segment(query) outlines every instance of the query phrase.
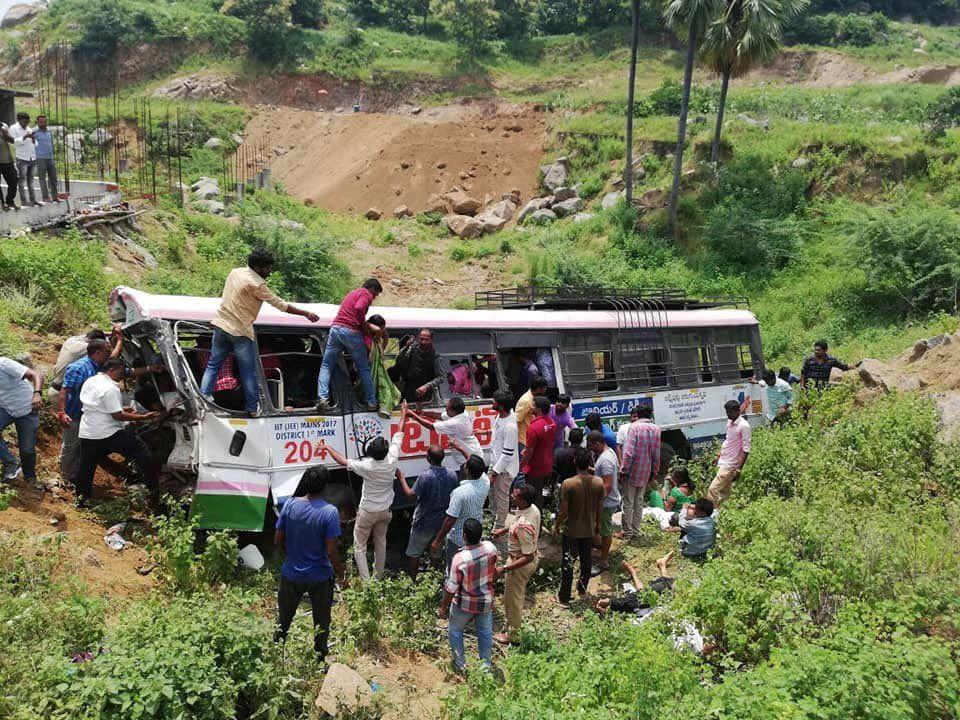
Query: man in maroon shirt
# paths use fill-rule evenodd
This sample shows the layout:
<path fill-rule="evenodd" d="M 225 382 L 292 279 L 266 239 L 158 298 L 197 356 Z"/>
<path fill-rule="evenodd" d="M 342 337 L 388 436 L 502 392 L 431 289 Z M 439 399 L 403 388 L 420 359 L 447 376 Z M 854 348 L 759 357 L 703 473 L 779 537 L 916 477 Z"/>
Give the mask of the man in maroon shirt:
<path fill-rule="evenodd" d="M 367 347 L 365 341 L 366 336 L 377 337 L 383 332 L 381 328 L 367 321 L 367 312 L 372 302 L 383 290 L 381 283 L 376 278 L 369 278 L 358 288 L 348 293 L 342 301 L 329 333 L 318 380 L 318 399 L 317 410 L 322 411 L 331 409 L 333 405 L 329 399 L 329 389 L 332 372 L 337 363 L 342 352 L 347 352 L 353 360 L 360 380 L 363 397 L 368 409 L 376 410 L 377 406 L 376 394 L 370 370 Z"/>
<path fill-rule="evenodd" d="M 553 458 L 556 424 L 550 417 L 551 404 L 546 396 L 537 396 L 534 400 L 534 417 L 527 429 L 526 445 L 521 456 L 521 471 L 525 476 L 525 483 L 533 486 L 537 489 L 538 507 L 542 506 L 543 498 L 542 492 L 553 471 Z"/>

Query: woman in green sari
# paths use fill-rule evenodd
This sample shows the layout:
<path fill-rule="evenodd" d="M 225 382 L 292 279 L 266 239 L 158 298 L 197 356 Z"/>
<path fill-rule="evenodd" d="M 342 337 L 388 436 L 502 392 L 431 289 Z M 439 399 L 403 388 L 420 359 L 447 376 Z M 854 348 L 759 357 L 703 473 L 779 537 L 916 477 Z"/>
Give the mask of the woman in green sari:
<path fill-rule="evenodd" d="M 388 338 L 384 335 L 372 340 L 369 349 L 369 353 L 371 373 L 378 400 L 378 412 L 381 417 L 390 418 L 393 409 L 400 401 L 401 393 L 389 376 L 384 363 L 384 351 Z M 373 315 L 368 318 L 368 322 L 382 329 L 386 324 L 385 319 L 379 315 Z"/>

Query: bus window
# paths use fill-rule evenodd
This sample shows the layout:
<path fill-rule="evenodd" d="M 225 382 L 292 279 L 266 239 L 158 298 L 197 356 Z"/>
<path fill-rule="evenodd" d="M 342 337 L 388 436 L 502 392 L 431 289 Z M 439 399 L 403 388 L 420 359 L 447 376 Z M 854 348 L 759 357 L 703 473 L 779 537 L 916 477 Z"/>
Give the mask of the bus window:
<path fill-rule="evenodd" d="M 561 336 L 562 348 L 561 359 L 566 390 L 573 395 L 613 391 L 619 388 L 610 333 L 572 333 Z"/>
<path fill-rule="evenodd" d="M 231 412 L 240 412 L 244 410 L 245 404 L 243 391 L 239 378 L 239 373 L 233 355 L 228 355 L 217 376 L 213 393 L 214 405 L 223 410 Z M 193 333 L 180 330 L 177 339 L 199 389 L 204 373 L 209 361 L 212 333 Z"/>
<path fill-rule="evenodd" d="M 654 387 L 665 387 L 668 383 L 667 371 L 668 365 L 668 355 L 661 332 L 650 331 L 638 333 L 622 333 L 619 339 L 619 362 L 621 386 L 625 389 L 640 389 Z"/>
<path fill-rule="evenodd" d="M 705 332 L 693 331 L 671 333 L 670 340 L 673 379 L 675 384 L 683 386 L 713 383 L 715 379 L 714 364 L 712 360 L 709 334 Z"/>
<path fill-rule="evenodd" d="M 499 381 L 496 377 L 496 357 L 493 351 L 493 341 L 490 332 L 454 331 L 450 332 L 436 331 L 434 338 L 434 345 L 441 359 L 441 364 L 444 371 L 444 379 L 439 388 L 441 399 L 456 396 L 471 399 L 492 396 L 491 387 L 498 387 Z M 487 396 L 483 394 L 483 383 L 486 383 Z"/>
<path fill-rule="evenodd" d="M 754 376 L 754 362 L 750 344 L 750 328 L 718 328 L 714 330 L 714 339 L 716 347 L 718 373 L 722 381 L 737 381 Z"/>
<path fill-rule="evenodd" d="M 261 364 L 266 382 L 267 393 L 274 408 L 283 411 L 294 411 L 314 408 L 317 401 L 317 381 L 322 358 L 320 351 L 321 343 L 317 337 L 288 333 L 258 332 L 257 339 Z"/>

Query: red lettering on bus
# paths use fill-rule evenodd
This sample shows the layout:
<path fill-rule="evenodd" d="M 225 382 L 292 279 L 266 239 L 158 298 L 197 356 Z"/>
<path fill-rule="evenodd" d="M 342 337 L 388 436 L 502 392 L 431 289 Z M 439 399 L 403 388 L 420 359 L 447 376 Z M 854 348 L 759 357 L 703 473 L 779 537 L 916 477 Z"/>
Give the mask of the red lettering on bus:
<path fill-rule="evenodd" d="M 291 441 L 284 444 L 284 450 L 288 452 L 284 462 L 287 464 L 295 463 L 298 450 L 298 446 L 296 442 Z"/>

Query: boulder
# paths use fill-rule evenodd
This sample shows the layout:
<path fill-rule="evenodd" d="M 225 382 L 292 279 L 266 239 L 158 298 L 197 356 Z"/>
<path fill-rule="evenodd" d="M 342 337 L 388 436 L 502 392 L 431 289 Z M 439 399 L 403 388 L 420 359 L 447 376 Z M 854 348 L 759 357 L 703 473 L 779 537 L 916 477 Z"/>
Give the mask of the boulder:
<path fill-rule="evenodd" d="M 315 701 L 315 706 L 319 708 L 332 717 L 337 717 L 343 712 L 353 716 L 362 708 L 368 708 L 373 702 L 373 693 L 366 680 L 350 667 L 340 663 L 332 663 L 329 668 L 325 677 L 320 691 Z"/>
<path fill-rule="evenodd" d="M 196 208 L 212 214 L 223 214 L 225 207 L 224 203 L 213 199 L 198 199 L 193 203 Z"/>
<path fill-rule="evenodd" d="M 305 225 L 299 222 L 287 219 L 281 219 L 279 223 L 279 227 L 288 230 L 297 232 L 305 230 Z"/>
<path fill-rule="evenodd" d="M 596 217 L 596 213 L 584 212 L 577 212 L 573 217 L 573 222 L 577 223 L 591 220 Z"/>
<path fill-rule="evenodd" d="M 218 149 L 223 146 L 223 142 L 220 138 L 216 137 L 211 137 L 204 143 L 204 147 L 208 149 Z"/>
<path fill-rule="evenodd" d="M 191 191 L 195 198 L 202 199 L 212 199 L 218 196 L 220 192 L 218 179 L 202 176 L 190 186 Z"/>
<path fill-rule="evenodd" d="M 569 166 L 567 158 L 561 157 L 552 163 L 545 165 L 540 168 L 543 177 L 541 181 L 543 187 L 551 193 L 559 188 L 567 185 L 568 173 Z"/>
<path fill-rule="evenodd" d="M 367 219 L 375 221 L 381 219 L 383 212 L 379 209 L 374 207 L 370 207 L 363 216 Z"/>
<path fill-rule="evenodd" d="M 426 205 L 424 211 L 430 213 L 446 213 L 448 209 L 446 200 L 441 196 L 437 194 L 430 194 L 427 199 Z"/>
<path fill-rule="evenodd" d="M 806 157 L 798 157 L 792 161 L 791 166 L 795 169 L 804 169 L 810 166 L 812 161 Z"/>
<path fill-rule="evenodd" d="M 107 144 L 113 140 L 114 135 L 104 128 L 97 128 L 91 132 L 88 137 L 90 143 L 98 146 L 102 146 Z"/>
<path fill-rule="evenodd" d="M 508 193 L 501 194 L 501 200 L 509 200 L 515 205 L 519 207 L 521 198 L 521 194 L 519 190 L 512 190 Z"/>
<path fill-rule="evenodd" d="M 905 358 L 907 363 L 911 363 L 915 362 L 924 356 L 929 350 L 942 345 L 951 344 L 952 340 L 950 335 L 942 334 L 934 337 L 917 341 Z"/>
<path fill-rule="evenodd" d="M 446 197 L 450 204 L 452 211 L 456 214 L 473 216 L 481 206 L 481 202 L 461 190 L 456 190 L 446 194 Z"/>
<path fill-rule="evenodd" d="M 878 360 L 865 358 L 858 369 L 858 373 L 865 386 L 872 388 L 879 388 L 884 391 L 888 391 L 895 386 L 895 379 L 889 368 L 885 364 Z"/>
<path fill-rule="evenodd" d="M 445 216 L 444 221 L 450 231 L 457 236 L 465 239 L 469 239 L 478 237 L 484 232 L 484 224 L 476 218 L 467 215 L 457 214 Z"/>
<path fill-rule="evenodd" d="M 235 89 L 230 83 L 233 78 L 214 75 L 206 75 L 202 76 L 192 76 L 175 78 L 154 91 L 152 96 L 171 99 L 212 100 L 226 100 L 235 94 Z"/>
<path fill-rule="evenodd" d="M 559 187 L 554 192 L 554 202 L 561 202 L 578 197 L 578 190 L 573 187 Z"/>
<path fill-rule="evenodd" d="M 0 28 L 4 29 L 14 27 L 30 20 L 38 15 L 42 8 L 35 4 L 13 4 L 0 21 Z"/>
<path fill-rule="evenodd" d="M 243 141 L 243 136 L 238 133 L 232 133 L 231 138 L 232 142 L 236 145 L 240 145 Z"/>
<path fill-rule="evenodd" d="M 650 209 L 664 206 L 666 195 L 662 189 L 655 188 L 645 192 L 640 199 L 640 204 L 644 207 Z"/>
<path fill-rule="evenodd" d="M 500 200 L 487 207 L 484 213 L 485 215 L 501 219 L 507 222 L 513 218 L 517 209 L 517 205 L 510 200 Z"/>
<path fill-rule="evenodd" d="M 737 117 L 740 121 L 752 127 L 753 127 L 765 130 L 769 130 L 769 119 L 766 118 L 759 120 L 742 113 Z"/>
<path fill-rule="evenodd" d="M 482 224 L 484 233 L 490 234 L 498 232 L 507 224 L 508 220 L 504 218 L 493 215 L 489 213 L 482 213 L 474 217 L 474 219 Z"/>
<path fill-rule="evenodd" d="M 394 209 L 393 214 L 394 217 L 399 219 L 413 217 L 414 213 L 407 205 L 399 205 Z"/>
<path fill-rule="evenodd" d="M 601 208 L 605 210 L 615 206 L 625 197 L 625 193 L 622 190 L 617 192 L 612 192 L 605 194 L 601 201 Z"/>
<path fill-rule="evenodd" d="M 534 198 L 529 201 L 520 212 L 517 219 L 518 223 L 523 223 L 526 219 L 528 217 L 538 210 L 549 208 L 553 201 L 553 196 L 548 196 L 546 197 Z"/>
<path fill-rule="evenodd" d="M 83 159 L 83 151 L 85 143 L 85 135 L 81 132 L 70 132 L 65 137 L 65 145 L 67 161 L 74 164 L 81 163 Z"/>
<path fill-rule="evenodd" d="M 540 209 L 532 213 L 525 221 L 529 224 L 540 225 L 549 224 L 557 219 L 557 215 L 550 209 Z"/>
<path fill-rule="evenodd" d="M 550 208 L 557 217 L 564 217 L 575 214 L 583 208 L 583 200 L 577 197 L 575 197 L 559 202 L 555 202 Z"/>

